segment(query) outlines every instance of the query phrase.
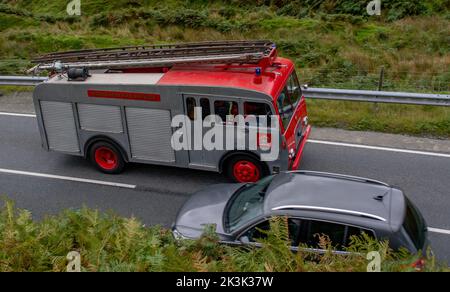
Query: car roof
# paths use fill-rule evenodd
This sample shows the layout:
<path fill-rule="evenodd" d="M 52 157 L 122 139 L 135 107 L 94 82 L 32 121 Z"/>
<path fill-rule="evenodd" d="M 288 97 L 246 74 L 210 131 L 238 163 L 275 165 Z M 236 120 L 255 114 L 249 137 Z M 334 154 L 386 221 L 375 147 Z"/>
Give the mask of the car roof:
<path fill-rule="evenodd" d="M 337 218 L 348 218 L 346 221 L 355 222 L 362 218 L 376 222 L 390 224 L 393 229 L 398 229 L 402 222 L 404 200 L 402 192 L 384 183 L 378 181 L 356 177 L 325 173 L 300 171 L 283 173 L 275 176 L 267 191 L 264 206 L 265 213 L 271 213 L 284 210 L 295 210 L 304 211 L 309 213 L 316 212 L 330 214 L 335 214 Z M 398 212 L 392 208 L 394 204 Z"/>

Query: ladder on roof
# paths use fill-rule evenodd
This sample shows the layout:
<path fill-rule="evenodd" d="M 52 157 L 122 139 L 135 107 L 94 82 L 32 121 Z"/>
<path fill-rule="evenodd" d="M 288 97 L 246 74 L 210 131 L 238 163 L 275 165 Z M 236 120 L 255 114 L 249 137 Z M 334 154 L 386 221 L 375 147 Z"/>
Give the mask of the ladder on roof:
<path fill-rule="evenodd" d="M 117 69 L 145 67 L 168 67 L 178 64 L 207 63 L 224 64 L 258 64 L 264 59 L 269 61 L 276 56 L 276 47 L 273 42 L 266 40 L 259 40 L 255 41 L 223 41 L 191 43 L 167 45 L 131 46 L 114 48 L 82 50 L 52 53 L 41 56 L 31 60 L 36 66 L 29 70 L 29 72 L 34 72 L 46 70 L 54 70 L 59 71 L 71 68 L 104 69 Z"/>

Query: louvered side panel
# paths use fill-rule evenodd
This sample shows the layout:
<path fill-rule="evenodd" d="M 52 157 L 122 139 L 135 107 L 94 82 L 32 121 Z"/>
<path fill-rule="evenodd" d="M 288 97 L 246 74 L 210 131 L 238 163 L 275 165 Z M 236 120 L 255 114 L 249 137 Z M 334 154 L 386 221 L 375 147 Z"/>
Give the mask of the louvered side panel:
<path fill-rule="evenodd" d="M 174 162 L 175 158 L 174 151 L 171 146 L 171 135 L 172 137 L 170 112 L 166 110 L 162 110 L 141 108 L 126 108 L 126 112 L 132 157 L 137 159 L 158 161 L 167 162 Z"/>
<path fill-rule="evenodd" d="M 78 104 L 78 112 L 80 123 L 80 125 L 83 130 L 92 131 L 112 133 L 123 133 L 123 128 L 122 124 L 121 111 L 119 106 L 98 105 L 90 104 Z"/>
<path fill-rule="evenodd" d="M 44 125 L 50 150 L 76 153 L 80 151 L 79 144 L 73 112 L 72 105 L 71 103 L 47 101 L 41 101 L 40 103 Z"/>

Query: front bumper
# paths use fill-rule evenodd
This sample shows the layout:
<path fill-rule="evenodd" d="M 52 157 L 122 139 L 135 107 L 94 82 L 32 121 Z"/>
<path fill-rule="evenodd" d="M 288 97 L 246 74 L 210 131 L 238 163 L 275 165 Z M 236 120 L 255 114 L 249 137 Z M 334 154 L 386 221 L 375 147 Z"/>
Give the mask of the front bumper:
<path fill-rule="evenodd" d="M 302 140 L 299 147 L 294 160 L 291 165 L 290 164 L 289 170 L 298 170 L 303 154 L 305 146 L 310 135 L 312 129 L 310 125 L 308 125 L 307 128 L 302 137 Z"/>

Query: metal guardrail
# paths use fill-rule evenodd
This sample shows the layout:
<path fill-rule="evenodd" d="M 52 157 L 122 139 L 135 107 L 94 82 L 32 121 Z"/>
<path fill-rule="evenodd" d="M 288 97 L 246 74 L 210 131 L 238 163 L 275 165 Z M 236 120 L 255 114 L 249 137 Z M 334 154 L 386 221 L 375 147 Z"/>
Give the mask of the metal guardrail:
<path fill-rule="evenodd" d="M 43 77 L 39 77 L 19 76 L 0 76 L 0 85 L 22 86 L 34 86 L 47 80 L 49 78 Z"/>
<path fill-rule="evenodd" d="M 387 103 L 421 105 L 444 106 L 450 106 L 450 95 L 446 94 L 430 94 L 420 93 L 398 92 L 379 91 L 357 90 L 340 89 L 318 88 L 303 88 L 303 93 L 306 98 L 317 99 L 352 101 L 366 102 Z"/>
<path fill-rule="evenodd" d="M 338 100 L 347 101 L 372 102 L 379 103 L 409 104 L 416 105 L 449 106 L 450 106 L 450 94 L 430 94 L 420 93 L 398 92 L 376 91 L 339 89 L 321 88 L 311 88 L 307 87 L 303 89 L 303 93 L 306 98 L 313 99 Z M 44 77 L 12 76 L 0 76 L 0 85 L 29 86 L 34 86 L 48 79 Z"/>

